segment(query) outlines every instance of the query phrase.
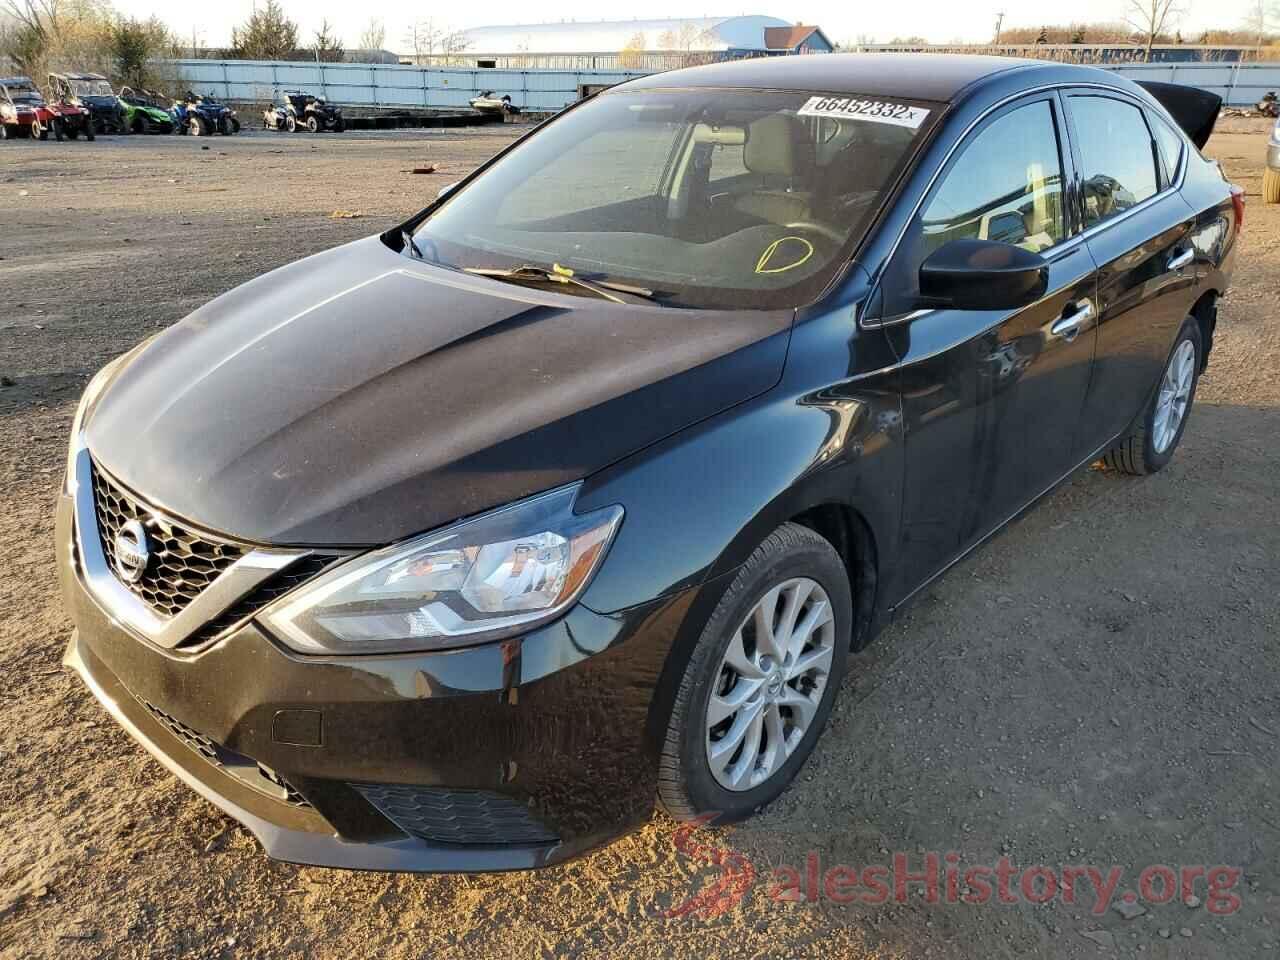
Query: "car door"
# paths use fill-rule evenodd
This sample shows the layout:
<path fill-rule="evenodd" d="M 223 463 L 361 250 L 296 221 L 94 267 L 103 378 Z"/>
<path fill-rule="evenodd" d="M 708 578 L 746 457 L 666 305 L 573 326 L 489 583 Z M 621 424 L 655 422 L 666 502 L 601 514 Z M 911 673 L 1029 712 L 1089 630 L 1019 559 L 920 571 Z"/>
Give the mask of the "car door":
<path fill-rule="evenodd" d="M 1092 89 L 1069 93 L 1065 98 L 1079 179 L 1079 197 L 1085 240 L 1098 267 L 1099 318 L 1097 352 L 1083 418 L 1089 434 L 1082 448 L 1106 444 L 1125 430 L 1145 406 L 1158 381 L 1181 324 L 1194 303 L 1196 284 L 1192 230 L 1195 215 L 1176 187 L 1185 159 L 1178 153 L 1175 167 L 1167 169 L 1142 105 L 1119 94 Z"/>
<path fill-rule="evenodd" d="M 1060 96 L 1052 91 L 1015 102 L 991 115 L 968 134 L 920 205 L 885 273 L 882 290 L 884 329 L 899 359 L 905 433 L 905 467 L 899 597 L 905 596 L 1057 481 L 1076 464 L 1080 414 L 1088 384 L 1094 345 L 1095 264 L 1077 234 L 1070 189 L 1072 171 Z M 1008 311 L 937 309 L 910 312 L 921 261 L 949 239 L 966 238 L 1002 240 L 1042 254 L 1049 263 L 1048 293 L 1030 306 Z"/>

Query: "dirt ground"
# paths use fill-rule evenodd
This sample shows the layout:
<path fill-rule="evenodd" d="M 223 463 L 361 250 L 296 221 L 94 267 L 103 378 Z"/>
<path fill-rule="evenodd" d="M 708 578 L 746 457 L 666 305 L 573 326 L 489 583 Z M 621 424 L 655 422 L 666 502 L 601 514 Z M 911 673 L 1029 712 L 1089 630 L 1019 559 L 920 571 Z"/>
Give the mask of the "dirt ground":
<path fill-rule="evenodd" d="M 1167 470 L 1143 481 L 1087 470 L 934 586 L 910 614 L 853 661 L 831 725 L 795 787 L 755 821 L 707 836 L 752 863 L 755 879 L 740 901 L 716 917 L 662 916 L 718 873 L 677 849 L 674 824 L 658 816 L 642 831 L 575 863 L 529 875 L 410 877 L 302 868 L 268 861 L 252 837 L 149 760 L 59 664 L 69 627 L 55 588 L 52 508 L 77 393 L 98 366 L 218 293 L 289 260 L 385 228 L 508 141 L 511 128 L 315 137 L 255 134 L 232 138 L 112 138 L 91 143 L 0 144 L 0 376 L 0 637 L 0 958 L 557 956 L 700 957 L 1239 957 L 1280 956 L 1280 799 L 1276 798 L 1280 747 L 1280 527 L 1280 211 L 1259 199 L 1266 123 L 1229 119 L 1209 147 L 1250 198 L 1234 288 L 1223 306 L 1216 347 L 1181 449 Z M 1095 916 L 1090 893 L 1070 905 L 929 903 L 917 893 L 879 905 L 781 900 L 769 894 L 780 865 L 887 864 L 901 851 L 915 870 L 929 851 L 959 853 L 963 864 L 1119 865 L 1125 891 L 1148 864 L 1238 867 L 1239 910 L 1223 916 L 1175 899 L 1128 920 L 1113 908 Z M 423 177 L 406 171 L 434 161 L 441 170 Z"/>

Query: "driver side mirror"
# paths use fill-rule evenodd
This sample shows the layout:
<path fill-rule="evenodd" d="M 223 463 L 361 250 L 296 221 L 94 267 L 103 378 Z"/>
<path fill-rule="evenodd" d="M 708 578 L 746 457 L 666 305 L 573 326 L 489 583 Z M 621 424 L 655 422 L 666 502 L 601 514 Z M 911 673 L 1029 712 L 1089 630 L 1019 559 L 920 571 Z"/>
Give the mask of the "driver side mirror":
<path fill-rule="evenodd" d="M 1012 309 L 1028 305 L 1043 297 L 1048 288 L 1048 262 L 1040 255 L 1010 244 L 991 240 L 957 239 L 944 244 L 926 258 L 919 271 L 919 285 L 922 301 L 921 306 L 973 310 Z"/>

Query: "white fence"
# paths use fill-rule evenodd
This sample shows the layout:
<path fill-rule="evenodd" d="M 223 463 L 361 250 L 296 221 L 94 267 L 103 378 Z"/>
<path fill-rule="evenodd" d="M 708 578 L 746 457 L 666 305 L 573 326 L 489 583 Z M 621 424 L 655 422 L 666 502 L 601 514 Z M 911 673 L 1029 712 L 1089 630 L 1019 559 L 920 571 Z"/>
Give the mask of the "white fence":
<path fill-rule="evenodd" d="M 488 89 L 511 96 L 514 104 L 529 112 L 556 112 L 577 99 L 579 84 L 613 84 L 640 75 L 645 71 L 497 69 L 327 63 L 182 59 L 175 62 L 192 89 L 228 100 L 268 102 L 279 89 L 301 88 L 344 105 L 378 107 L 465 108 L 469 99 Z M 1187 84 L 1214 91 L 1232 106 L 1253 105 L 1267 90 L 1280 90 L 1280 63 L 1209 63 L 1103 65 L 1125 77 Z"/>
<path fill-rule="evenodd" d="M 527 111 L 554 112 L 577 100 L 579 84 L 611 85 L 639 75 L 643 72 L 488 69 L 459 67 L 440 68 L 389 65 L 196 59 L 174 61 L 190 89 L 228 100 L 269 102 L 277 90 L 298 88 L 346 106 L 450 109 L 467 107 L 468 100 L 488 89 L 511 96 L 513 104 Z"/>
<path fill-rule="evenodd" d="M 1178 83 L 1202 88 L 1220 95 L 1228 106 L 1252 106 L 1268 91 L 1280 91 L 1280 63 L 1269 62 L 1257 63 L 1178 63 L 1103 65 L 1104 67 L 1130 79 Z"/>

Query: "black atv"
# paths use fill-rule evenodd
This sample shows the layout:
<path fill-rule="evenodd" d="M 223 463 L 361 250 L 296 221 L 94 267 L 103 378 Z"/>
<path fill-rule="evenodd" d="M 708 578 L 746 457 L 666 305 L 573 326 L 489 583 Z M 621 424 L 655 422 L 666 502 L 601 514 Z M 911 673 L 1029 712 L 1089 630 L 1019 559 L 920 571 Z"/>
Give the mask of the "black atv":
<path fill-rule="evenodd" d="M 328 103 L 325 97 L 317 97 L 300 90 L 287 90 L 282 93 L 280 101 L 268 107 L 263 114 L 264 129 L 285 130 L 292 133 L 301 126 L 313 133 L 329 130 L 340 133 L 345 130 L 345 121 L 340 108 Z"/>
<path fill-rule="evenodd" d="M 106 77 L 96 74 L 62 74 L 50 73 L 49 77 L 50 99 L 59 102 L 80 107 L 88 111 L 92 118 L 94 132 L 98 134 L 130 133 L 126 117 L 126 111 Z"/>
<path fill-rule="evenodd" d="M 195 136 L 206 136 L 215 133 L 230 135 L 240 132 L 241 126 L 235 110 L 188 90 L 182 99 L 174 103 L 172 110 L 179 134 L 187 134 Z"/>

